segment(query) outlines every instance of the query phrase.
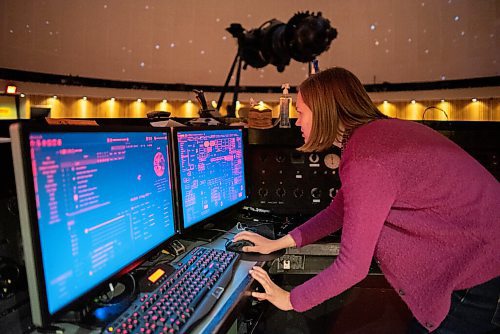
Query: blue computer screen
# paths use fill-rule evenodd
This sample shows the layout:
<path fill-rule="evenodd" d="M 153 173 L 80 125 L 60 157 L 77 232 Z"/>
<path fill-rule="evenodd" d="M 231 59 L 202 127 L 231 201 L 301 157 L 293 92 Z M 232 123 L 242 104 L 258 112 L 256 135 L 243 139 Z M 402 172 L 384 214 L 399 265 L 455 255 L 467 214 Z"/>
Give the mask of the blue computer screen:
<path fill-rule="evenodd" d="M 31 161 L 36 199 L 39 233 L 49 313 L 52 314 L 90 290 L 172 236 L 175 232 L 167 134 L 159 132 L 33 132 L 29 136 Z"/>
<path fill-rule="evenodd" d="M 244 168 L 243 145 L 243 133 L 241 129 L 211 129 L 207 130 L 177 132 L 177 143 L 179 167 L 180 186 L 182 198 L 182 212 L 184 228 L 189 227 L 241 201 L 246 198 Z"/>

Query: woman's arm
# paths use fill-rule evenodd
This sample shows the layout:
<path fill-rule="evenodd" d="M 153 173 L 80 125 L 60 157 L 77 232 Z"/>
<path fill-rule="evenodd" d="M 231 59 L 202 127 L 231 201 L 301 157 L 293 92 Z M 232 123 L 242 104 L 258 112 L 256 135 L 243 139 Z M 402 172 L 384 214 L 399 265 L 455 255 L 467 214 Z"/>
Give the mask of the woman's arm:
<path fill-rule="evenodd" d="M 292 237 L 298 247 L 310 244 L 338 230 L 342 227 L 344 201 L 342 188 L 341 188 L 329 206 L 307 221 L 303 224 L 291 231 L 289 235 Z"/>
<path fill-rule="evenodd" d="M 254 267 L 250 272 L 251 276 L 262 284 L 266 292 L 252 292 L 252 296 L 260 300 L 267 300 L 283 311 L 294 309 L 300 312 L 305 311 L 341 293 L 360 281 L 367 275 L 376 244 L 381 230 L 395 197 L 395 190 L 386 178 L 368 174 L 369 180 L 362 181 L 363 177 L 359 177 L 359 182 L 354 181 L 352 187 L 345 193 L 346 203 L 345 216 L 340 253 L 333 264 L 316 276 L 289 292 L 277 286 L 263 269 Z M 306 223 L 308 225 L 315 217 Z M 307 235 L 306 240 L 312 240 Z"/>
<path fill-rule="evenodd" d="M 305 311 L 320 303 L 341 293 L 360 281 L 368 274 L 370 264 L 383 226 L 396 197 L 397 189 L 393 180 L 383 167 L 376 163 L 367 160 L 344 165 L 344 174 L 346 182 L 343 182 L 344 210 L 343 228 L 340 252 L 333 264 L 316 276 L 293 289 L 290 294 L 290 299 L 294 309 L 298 311 Z M 309 236 L 305 236 L 308 241 Z"/>

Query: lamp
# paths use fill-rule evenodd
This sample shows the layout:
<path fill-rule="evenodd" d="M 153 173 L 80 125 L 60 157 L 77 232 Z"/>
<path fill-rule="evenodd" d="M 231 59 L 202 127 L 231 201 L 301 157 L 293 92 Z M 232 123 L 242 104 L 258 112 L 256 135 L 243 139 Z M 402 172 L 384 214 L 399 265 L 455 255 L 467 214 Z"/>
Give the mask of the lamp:
<path fill-rule="evenodd" d="M 242 66 L 244 70 L 249 66 L 256 68 L 261 68 L 270 64 L 276 66 L 278 72 L 282 72 L 292 59 L 301 62 L 310 62 L 323 52 L 329 49 L 331 43 L 337 36 L 337 30 L 330 26 L 330 21 L 322 16 L 321 11 L 316 14 L 307 11 L 296 13 L 286 24 L 276 19 L 268 20 L 258 28 L 247 31 L 238 23 L 233 23 L 226 29 L 238 42 L 238 51 L 231 67 L 217 105 L 217 110 L 221 107 L 225 93 L 237 63 L 238 66 L 232 104 L 228 109 L 228 116 L 234 117 Z"/>
<path fill-rule="evenodd" d="M 17 86 L 13 84 L 9 84 L 6 86 L 5 93 L 8 94 L 13 94 L 13 95 L 17 93 Z"/>

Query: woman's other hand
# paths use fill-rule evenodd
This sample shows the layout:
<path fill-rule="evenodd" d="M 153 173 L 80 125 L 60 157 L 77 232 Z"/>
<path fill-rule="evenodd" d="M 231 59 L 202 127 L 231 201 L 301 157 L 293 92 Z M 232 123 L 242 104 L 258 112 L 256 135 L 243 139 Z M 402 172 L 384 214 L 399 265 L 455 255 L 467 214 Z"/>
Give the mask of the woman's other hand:
<path fill-rule="evenodd" d="M 290 299 L 290 292 L 286 291 L 275 284 L 270 278 L 266 271 L 260 267 L 254 266 L 249 272 L 251 276 L 261 284 L 265 291 L 266 292 L 252 292 L 252 296 L 260 301 L 267 300 L 280 309 L 286 311 L 293 309 Z"/>

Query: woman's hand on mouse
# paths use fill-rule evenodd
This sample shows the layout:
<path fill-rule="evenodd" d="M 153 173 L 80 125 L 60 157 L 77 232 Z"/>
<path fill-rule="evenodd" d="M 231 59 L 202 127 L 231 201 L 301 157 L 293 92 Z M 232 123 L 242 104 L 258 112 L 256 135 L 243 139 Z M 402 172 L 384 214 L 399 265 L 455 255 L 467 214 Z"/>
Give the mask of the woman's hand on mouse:
<path fill-rule="evenodd" d="M 237 234 L 233 239 L 233 241 L 247 240 L 253 243 L 255 246 L 245 246 L 241 249 L 245 252 L 255 252 L 263 254 L 268 254 L 276 250 L 273 246 L 273 240 L 268 239 L 256 233 L 248 231 L 244 231 Z"/>
<path fill-rule="evenodd" d="M 260 301 L 267 300 L 280 309 L 286 311 L 293 309 L 290 299 L 290 292 L 286 291 L 275 284 L 270 278 L 266 271 L 260 267 L 254 266 L 249 272 L 251 276 L 255 279 L 261 284 L 265 291 L 266 292 L 252 292 L 252 296 Z"/>
<path fill-rule="evenodd" d="M 262 236 L 256 233 L 248 231 L 244 231 L 237 234 L 232 241 L 247 240 L 251 242 L 255 245 L 253 246 L 246 246 L 241 249 L 245 252 L 255 252 L 263 254 L 268 254 L 281 249 L 295 246 L 295 241 L 288 235 L 276 240 L 272 240 Z"/>

